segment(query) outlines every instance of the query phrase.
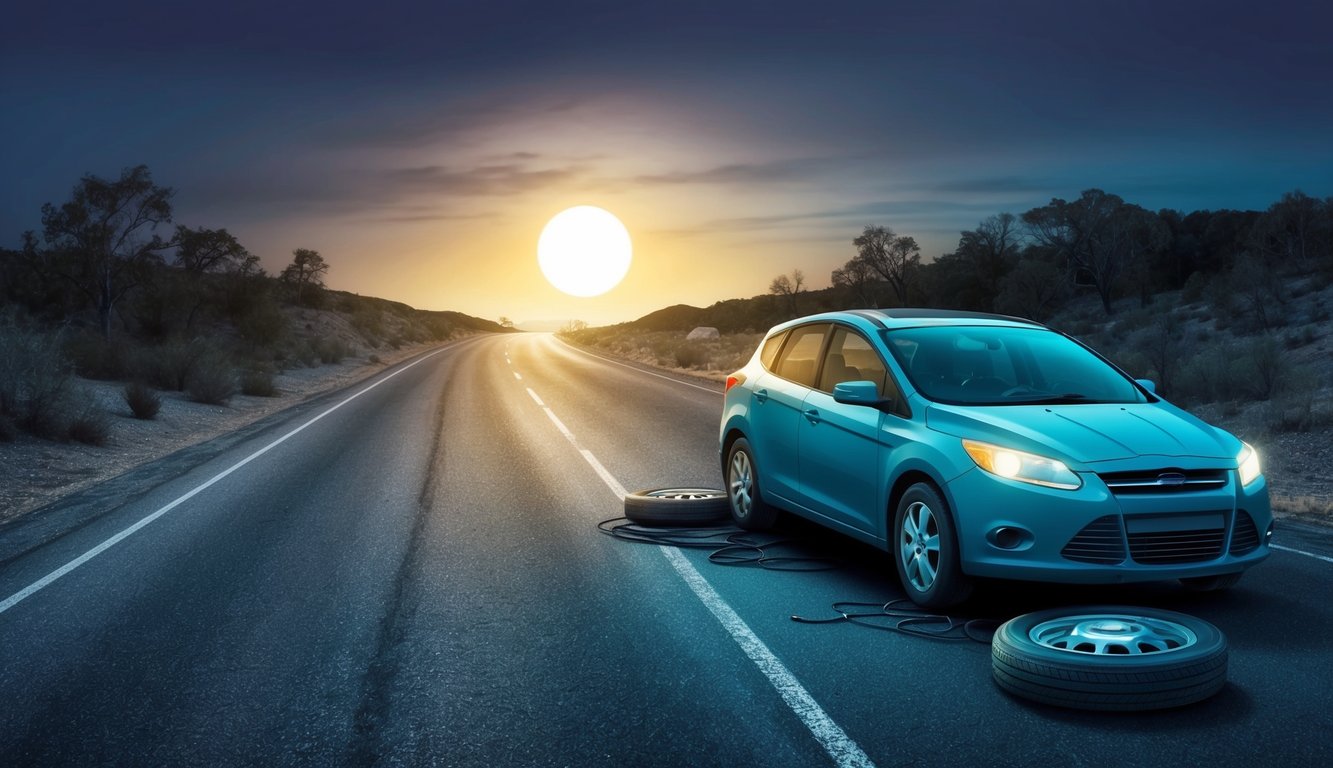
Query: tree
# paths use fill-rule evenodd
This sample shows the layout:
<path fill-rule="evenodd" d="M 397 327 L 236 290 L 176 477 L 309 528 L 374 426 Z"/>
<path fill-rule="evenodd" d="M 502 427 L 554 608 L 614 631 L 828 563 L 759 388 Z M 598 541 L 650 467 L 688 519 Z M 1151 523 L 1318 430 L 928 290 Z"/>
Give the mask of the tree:
<path fill-rule="evenodd" d="M 776 277 L 770 283 L 769 292 L 776 296 L 786 297 L 790 314 L 794 317 L 799 315 L 797 297 L 803 290 L 805 278 L 803 272 L 799 269 L 794 269 L 790 275 L 783 274 Z"/>
<path fill-rule="evenodd" d="M 293 251 L 293 261 L 282 270 L 281 279 L 296 286 L 296 299 L 298 304 L 302 302 L 304 290 L 307 286 L 317 289 L 323 288 L 323 280 L 329 269 L 328 265 L 317 251 L 298 248 Z"/>
<path fill-rule="evenodd" d="M 503 328 L 514 328 L 514 321 L 506 316 L 500 316 L 498 319 L 498 324 Z"/>
<path fill-rule="evenodd" d="M 1056 198 L 1048 205 L 1025 212 L 1023 218 L 1035 240 L 1065 260 L 1078 278 L 1087 279 L 1097 291 L 1107 315 L 1114 313 L 1111 302 L 1118 278 L 1131 267 L 1167 245 L 1170 234 L 1165 224 L 1156 216 L 1138 206 L 1125 203 L 1121 198 L 1098 189 L 1083 191 L 1079 199 L 1069 202 Z"/>
<path fill-rule="evenodd" d="M 177 227 L 173 242 L 177 248 L 175 263 L 186 271 L 195 273 L 218 272 L 249 274 L 257 269 L 259 258 L 249 252 L 225 229 L 212 230 L 203 228 L 191 229 L 182 225 Z"/>
<path fill-rule="evenodd" d="M 964 309 L 990 312 L 995 311 L 995 305 L 1002 281 L 1017 261 L 1020 242 L 1016 216 L 1009 213 L 1002 213 L 981 221 L 975 230 L 963 231 L 956 251 L 942 256 L 922 269 L 930 273 L 928 283 L 933 290 L 935 302 L 941 305 Z"/>
<path fill-rule="evenodd" d="M 174 190 L 153 184 L 148 166 L 141 165 L 122 171 L 119 179 L 109 180 L 86 174 L 74 188 L 71 200 L 58 207 L 48 203 L 41 208 L 45 251 L 37 252 L 35 238 L 25 237 L 25 248 L 33 261 L 42 261 L 46 271 L 72 287 L 96 308 L 102 333 L 109 341 L 113 313 L 121 299 L 142 282 L 150 266 L 161 261 L 158 252 L 169 246 L 153 232 L 159 224 L 170 223 L 172 214 L 170 200 Z"/>
<path fill-rule="evenodd" d="M 1037 248 L 1029 247 L 1011 271 L 1001 280 L 995 306 L 1000 311 L 1043 322 L 1064 302 L 1070 291 L 1069 283 L 1062 278 L 1062 270 L 1041 254 Z"/>
<path fill-rule="evenodd" d="M 899 305 L 906 305 L 909 286 L 920 266 L 920 249 L 913 237 L 897 236 L 890 227 L 866 226 L 861 236 L 852 240 L 858 251 L 858 256 L 880 276 L 892 286 L 898 299 Z"/>
<path fill-rule="evenodd" d="M 833 270 L 831 274 L 832 285 L 848 289 L 853 295 L 857 304 L 872 308 L 876 307 L 872 288 L 879 277 L 873 267 L 859 255 L 847 261 L 843 267 Z"/>

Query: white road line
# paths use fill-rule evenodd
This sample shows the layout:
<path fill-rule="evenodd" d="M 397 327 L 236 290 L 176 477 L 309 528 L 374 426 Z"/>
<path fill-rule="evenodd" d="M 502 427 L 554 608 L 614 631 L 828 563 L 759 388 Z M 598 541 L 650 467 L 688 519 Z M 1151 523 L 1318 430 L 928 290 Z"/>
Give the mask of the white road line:
<path fill-rule="evenodd" d="M 557 341 L 570 349 L 597 359 L 644 374 L 667 380 L 682 385 L 720 395 L 725 394 L 717 389 L 702 386 L 626 364 L 603 356 L 592 353 L 569 344 L 558 338 L 553 336 Z"/>
<path fill-rule="evenodd" d="M 513 372 L 514 376 L 517 380 L 521 381 L 522 379 L 521 375 L 517 372 Z"/>
<path fill-rule="evenodd" d="M 680 551 L 672 547 L 662 546 L 661 551 L 692 590 L 769 680 L 792 710 L 801 720 L 838 766 L 845 768 L 873 768 L 874 763 L 864 752 L 827 714 L 809 692 L 755 634 L 742 619 L 711 586 Z"/>
<path fill-rule="evenodd" d="M 450 347 L 443 347 L 429 353 L 382 378 L 336 404 L 179 497 L 102 542 L 78 557 L 0 602 L 0 614 L 5 612 L 22 601 L 66 575 L 221 480 L 350 402 L 403 372 Z"/>
<path fill-rule="evenodd" d="M 1326 562 L 1333 563 L 1333 557 L 1318 554 L 1292 548 L 1277 544 L 1270 544 L 1270 548 L 1274 549 L 1306 556 Z"/>
<path fill-rule="evenodd" d="M 659 550 L 685 582 L 771 683 L 783 699 L 840 768 L 874 768 L 874 764 L 859 746 L 828 715 L 808 691 L 706 580 L 678 549 L 659 545 Z M 529 392 L 569 441 L 615 495 L 622 500 L 628 495 L 625 489 L 589 450 L 582 448 L 573 434 L 540 399 L 530 387 Z"/>

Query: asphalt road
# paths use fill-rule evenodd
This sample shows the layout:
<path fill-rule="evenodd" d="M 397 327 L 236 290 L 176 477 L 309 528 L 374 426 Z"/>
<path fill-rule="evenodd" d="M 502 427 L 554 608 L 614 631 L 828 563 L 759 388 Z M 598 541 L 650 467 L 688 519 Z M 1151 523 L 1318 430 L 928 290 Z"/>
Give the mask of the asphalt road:
<path fill-rule="evenodd" d="M 783 528 L 803 552 L 837 554 L 844 565 L 828 572 L 785 572 L 710 564 L 706 552 L 619 542 L 596 532 L 597 522 L 620 515 L 622 489 L 720 484 L 716 443 L 721 391 L 599 359 L 540 334 L 472 338 L 94 488 L 0 532 L 0 765 L 352 765 L 565 766 L 628 765 L 1123 765 L 1333 765 L 1333 537 L 1312 529 L 1279 528 L 1277 543 L 1304 552 L 1278 551 L 1227 594 L 1194 595 L 1169 584 L 1098 589 L 996 583 L 985 586 L 958 615 L 996 620 L 1054 605 L 1121 603 L 1166 607 L 1199 615 L 1221 627 L 1231 642 L 1229 683 L 1217 697 L 1192 707 L 1148 714 L 1096 715 L 1022 703 L 994 687 L 986 644 L 923 639 L 849 624 L 801 625 L 789 616 L 828 617 L 838 599 L 880 603 L 899 597 L 887 555 L 795 522 Z"/>

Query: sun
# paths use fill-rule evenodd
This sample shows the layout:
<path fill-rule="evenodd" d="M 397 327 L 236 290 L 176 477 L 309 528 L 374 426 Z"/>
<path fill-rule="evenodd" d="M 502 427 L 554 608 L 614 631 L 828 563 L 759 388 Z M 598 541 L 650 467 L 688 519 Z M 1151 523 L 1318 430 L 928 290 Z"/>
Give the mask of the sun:
<path fill-rule="evenodd" d="M 630 267 L 632 248 L 629 233 L 617 217 L 608 211 L 595 206 L 581 205 L 564 210 L 553 217 L 545 226 L 539 238 L 537 249 L 539 265 L 544 275 L 553 286 L 564 293 L 579 297 L 592 297 L 606 293 L 621 282 Z"/>

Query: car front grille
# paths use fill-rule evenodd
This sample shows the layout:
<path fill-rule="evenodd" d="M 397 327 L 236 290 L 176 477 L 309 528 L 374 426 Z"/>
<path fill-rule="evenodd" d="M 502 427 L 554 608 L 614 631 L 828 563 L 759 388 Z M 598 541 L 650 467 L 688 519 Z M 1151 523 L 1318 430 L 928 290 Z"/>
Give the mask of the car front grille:
<path fill-rule="evenodd" d="M 1214 559 L 1220 555 L 1225 534 L 1225 528 L 1203 530 L 1131 533 L 1128 537 L 1131 556 L 1135 561 L 1145 564 L 1171 564 L 1197 562 Z"/>
<path fill-rule="evenodd" d="M 1236 556 L 1245 554 L 1254 550 L 1259 546 L 1260 540 L 1259 534 L 1253 520 L 1245 510 L 1238 510 L 1236 514 L 1236 521 L 1229 550 L 1231 555 Z"/>
<path fill-rule="evenodd" d="M 1229 470 L 1221 469 L 1184 470 L 1173 468 L 1156 470 L 1102 473 L 1098 475 L 1115 495 L 1146 494 L 1170 494 L 1197 492 L 1219 489 L 1227 484 Z"/>
<path fill-rule="evenodd" d="M 1079 531 L 1066 545 L 1061 552 L 1064 558 L 1075 561 L 1098 564 L 1117 564 L 1125 561 L 1126 553 L 1120 522 L 1118 516 L 1105 516 L 1092 522 Z"/>

